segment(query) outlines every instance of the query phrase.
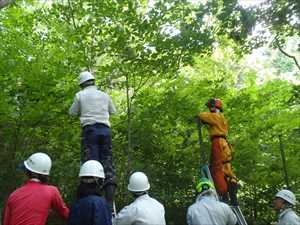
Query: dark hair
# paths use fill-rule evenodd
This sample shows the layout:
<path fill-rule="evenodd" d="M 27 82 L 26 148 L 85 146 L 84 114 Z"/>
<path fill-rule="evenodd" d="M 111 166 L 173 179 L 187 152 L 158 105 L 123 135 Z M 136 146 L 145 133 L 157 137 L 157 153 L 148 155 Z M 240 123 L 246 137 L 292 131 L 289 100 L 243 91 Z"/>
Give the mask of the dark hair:
<path fill-rule="evenodd" d="M 86 87 L 95 85 L 95 80 L 93 79 L 89 80 L 88 80 L 81 84 L 80 85 L 81 88 L 85 88 Z"/>
<path fill-rule="evenodd" d="M 91 183 L 86 183 L 82 181 L 81 180 L 77 190 L 77 199 L 78 199 L 91 195 L 96 195 L 101 196 L 102 188 L 101 182 L 99 183 L 95 182 Z"/>
<path fill-rule="evenodd" d="M 148 192 L 147 191 L 144 191 L 140 192 L 132 192 L 132 195 L 135 197 L 133 198 L 137 198 L 143 195 L 148 194 Z"/>
<path fill-rule="evenodd" d="M 44 175 L 36 173 L 33 172 L 27 169 L 26 168 L 25 172 L 27 176 L 31 179 L 31 178 L 35 178 L 41 181 L 41 183 L 47 183 L 49 178 L 49 176 L 48 175 Z"/>

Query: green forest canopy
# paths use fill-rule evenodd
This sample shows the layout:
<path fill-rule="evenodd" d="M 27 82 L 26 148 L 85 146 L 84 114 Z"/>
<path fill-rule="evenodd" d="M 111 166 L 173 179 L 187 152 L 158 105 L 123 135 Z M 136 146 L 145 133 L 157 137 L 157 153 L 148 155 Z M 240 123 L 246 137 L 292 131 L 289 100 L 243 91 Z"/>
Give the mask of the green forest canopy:
<path fill-rule="evenodd" d="M 129 173 L 136 170 L 142 170 L 149 176 L 152 187 L 151 194 L 165 204 L 168 224 L 184 224 L 186 208 L 194 201 L 193 185 L 197 178 L 200 158 L 196 127 L 192 119 L 198 112 L 206 110 L 204 104 L 212 95 L 224 101 L 225 114 L 231 126 L 229 138 L 235 149 L 233 165 L 241 185 L 239 193 L 242 208 L 249 224 L 268 224 L 276 219 L 270 206 L 274 193 L 285 185 L 279 147 L 281 137 L 286 156 L 288 173 L 291 189 L 299 195 L 300 182 L 298 168 L 300 157 L 299 145 L 300 139 L 299 81 L 300 70 L 297 66 L 299 58 L 299 42 L 295 41 L 299 35 L 299 1 L 268 1 L 259 6 L 244 9 L 237 0 L 223 1 L 187 1 L 183 0 L 137 1 L 120 1 L 64 0 L 60 1 L 13 1 L 0 11 L 0 83 L 1 87 L 0 98 L 0 156 L 2 160 L 0 175 L 2 183 L 0 201 L 2 207 L 9 193 L 24 181 L 22 174 L 16 171 L 16 166 L 33 152 L 42 151 L 49 153 L 53 160 L 51 183 L 58 185 L 68 203 L 74 200 L 79 167 L 80 149 L 80 129 L 78 121 L 68 117 L 68 109 L 78 88 L 77 77 L 80 70 L 89 69 L 96 75 L 98 86 L 112 96 L 118 108 L 118 114 L 112 118 L 114 161 L 119 179 L 118 206 L 122 206 L 130 201 L 126 188 Z M 265 70 L 258 70 L 255 66 L 244 64 L 246 56 L 260 46 L 268 46 L 264 54 L 267 59 L 259 62 Z M 206 150 L 209 155 L 209 141 L 204 131 Z M 294 82 L 282 79 L 289 74 L 295 77 Z M 263 32 L 251 32 L 263 24 Z M 293 47 L 287 47 L 292 39 Z M 52 220 L 49 224 L 60 223 Z M 269 79 L 269 74 L 276 75 Z M 265 45 L 271 41 L 272 45 Z"/>

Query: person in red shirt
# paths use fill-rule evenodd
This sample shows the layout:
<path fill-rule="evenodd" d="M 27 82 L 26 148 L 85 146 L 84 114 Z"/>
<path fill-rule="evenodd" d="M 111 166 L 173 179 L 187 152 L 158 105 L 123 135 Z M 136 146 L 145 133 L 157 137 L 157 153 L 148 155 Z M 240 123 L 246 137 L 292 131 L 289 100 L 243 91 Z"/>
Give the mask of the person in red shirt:
<path fill-rule="evenodd" d="M 230 200 L 232 205 L 237 205 L 237 199 L 236 195 L 237 189 L 237 179 L 231 168 L 232 153 L 232 149 L 231 145 L 227 142 L 228 128 L 228 124 L 223 114 L 222 102 L 218 99 L 213 98 L 208 100 L 207 104 L 206 104 L 210 112 L 201 112 L 198 116 L 201 122 L 208 125 L 208 130 L 212 143 L 211 147 L 210 166 L 210 171 L 216 187 L 216 189 L 221 198 L 226 202 L 228 201 L 228 194 L 229 192 Z"/>
<path fill-rule="evenodd" d="M 36 153 L 31 155 L 28 159 L 24 161 L 24 169 L 26 174 L 29 178 L 25 184 L 11 193 L 5 205 L 4 212 L 3 225 L 45 225 L 48 217 L 49 211 L 51 209 L 55 210 L 62 218 L 66 220 L 69 214 L 69 210 L 66 206 L 57 187 L 46 184 L 50 173 L 52 163 L 50 157 L 44 153 Z"/>

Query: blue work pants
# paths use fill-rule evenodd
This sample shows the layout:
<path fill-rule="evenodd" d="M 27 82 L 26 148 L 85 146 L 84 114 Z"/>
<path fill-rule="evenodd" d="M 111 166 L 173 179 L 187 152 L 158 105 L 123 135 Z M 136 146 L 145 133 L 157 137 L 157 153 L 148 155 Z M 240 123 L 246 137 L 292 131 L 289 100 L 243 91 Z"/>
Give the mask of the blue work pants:
<path fill-rule="evenodd" d="M 115 177 L 115 170 L 113 166 L 112 147 L 111 129 L 106 125 L 99 123 L 91 125 L 87 125 L 83 128 L 82 132 L 81 159 L 82 163 L 88 160 L 96 160 L 100 162 L 103 166 L 106 178 L 105 177 L 105 181 L 109 183 L 114 183 Z"/>

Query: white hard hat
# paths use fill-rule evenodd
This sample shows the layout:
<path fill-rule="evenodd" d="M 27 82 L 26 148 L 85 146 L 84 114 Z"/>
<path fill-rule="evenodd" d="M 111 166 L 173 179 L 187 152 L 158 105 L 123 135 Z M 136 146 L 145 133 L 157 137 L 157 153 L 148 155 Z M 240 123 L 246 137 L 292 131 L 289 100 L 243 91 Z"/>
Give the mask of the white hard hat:
<path fill-rule="evenodd" d="M 82 72 L 81 72 L 79 76 L 79 85 L 80 85 L 89 80 L 95 80 L 94 76 L 90 73 L 92 72 L 86 71 Z"/>
<path fill-rule="evenodd" d="M 142 172 L 136 172 L 132 174 L 129 179 L 128 190 L 132 192 L 141 192 L 146 191 L 150 189 L 150 185 L 147 176 Z"/>
<path fill-rule="evenodd" d="M 104 170 L 103 167 L 100 162 L 99 162 L 95 160 L 88 160 L 81 166 L 79 174 L 79 177 L 92 177 L 105 178 Z"/>
<path fill-rule="evenodd" d="M 50 173 L 51 168 L 52 164 L 51 158 L 46 154 L 44 153 L 42 153 L 38 152 L 40 153 L 35 153 L 31 155 L 28 159 L 24 161 L 24 164 L 25 168 L 32 172 L 39 174 L 45 175 L 49 175 Z"/>
<path fill-rule="evenodd" d="M 280 191 L 276 194 L 276 197 L 282 198 L 283 199 L 289 203 L 293 205 L 296 205 L 296 198 L 293 192 L 284 189 Z"/>

